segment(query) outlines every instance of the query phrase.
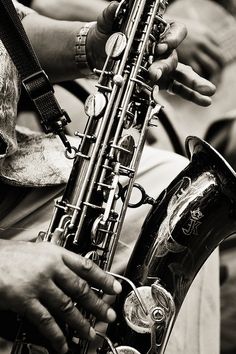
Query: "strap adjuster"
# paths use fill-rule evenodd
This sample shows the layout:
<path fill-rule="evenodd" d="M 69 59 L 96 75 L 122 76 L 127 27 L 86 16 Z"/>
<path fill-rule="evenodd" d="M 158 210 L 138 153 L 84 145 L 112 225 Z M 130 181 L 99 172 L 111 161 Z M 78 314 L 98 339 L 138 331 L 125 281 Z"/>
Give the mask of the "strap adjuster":
<path fill-rule="evenodd" d="M 44 71 L 41 70 L 33 74 L 22 80 L 22 84 L 36 108 L 40 116 L 41 124 L 46 134 L 47 133 L 53 133 L 58 135 L 69 152 L 71 151 L 71 147 L 69 142 L 63 130 L 64 126 L 65 126 L 71 121 L 66 111 L 62 110 L 54 95 L 54 88 L 50 82 L 48 77 Z"/>
<path fill-rule="evenodd" d="M 22 84 L 32 100 L 34 100 L 48 92 L 50 92 L 54 93 L 54 89 L 51 83 L 50 82 L 48 77 L 45 71 L 41 70 L 29 76 L 22 80 Z"/>

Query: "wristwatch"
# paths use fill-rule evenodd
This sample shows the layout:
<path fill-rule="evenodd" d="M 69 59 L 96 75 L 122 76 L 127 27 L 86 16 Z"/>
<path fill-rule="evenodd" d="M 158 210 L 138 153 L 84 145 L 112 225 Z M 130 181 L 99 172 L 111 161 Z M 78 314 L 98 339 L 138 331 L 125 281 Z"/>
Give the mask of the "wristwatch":
<path fill-rule="evenodd" d="M 75 48 L 75 61 L 78 66 L 81 75 L 85 77 L 94 78 L 96 77 L 89 65 L 87 60 L 86 49 L 86 45 L 87 35 L 90 29 L 94 24 L 96 22 L 89 22 L 84 25 L 80 30 L 76 37 Z"/>

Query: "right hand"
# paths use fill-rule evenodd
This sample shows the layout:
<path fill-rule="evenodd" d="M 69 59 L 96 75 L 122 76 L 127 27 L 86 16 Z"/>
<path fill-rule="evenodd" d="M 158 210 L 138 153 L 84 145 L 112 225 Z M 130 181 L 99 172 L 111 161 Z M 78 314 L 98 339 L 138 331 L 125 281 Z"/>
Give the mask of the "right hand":
<path fill-rule="evenodd" d="M 183 18 L 184 19 L 177 19 L 182 22 L 186 25 L 188 32 L 187 36 L 177 49 L 179 61 L 192 67 L 194 71 L 205 78 L 210 79 L 215 75 L 220 74 L 224 64 L 223 54 L 218 42 L 215 34 L 206 26 L 201 22 Z"/>
<path fill-rule="evenodd" d="M 64 248 L 47 243 L 16 242 L 1 240 L 0 245 L 0 309 L 13 311 L 23 316 L 36 326 L 43 336 L 49 340 L 53 348 L 59 353 L 66 353 L 68 349 L 67 343 L 62 331 L 56 322 L 55 317 L 68 324 L 72 329 L 76 330 L 81 338 L 92 340 L 96 335 L 94 330 L 80 312 L 74 305 L 75 300 L 78 305 L 104 322 L 111 322 L 115 320 L 116 314 L 112 308 L 94 293 L 90 286 L 97 288 L 102 289 L 104 293 L 113 295 L 118 294 L 121 290 L 121 284 L 111 276 L 102 270 L 91 261 L 83 257 L 68 251 Z"/>

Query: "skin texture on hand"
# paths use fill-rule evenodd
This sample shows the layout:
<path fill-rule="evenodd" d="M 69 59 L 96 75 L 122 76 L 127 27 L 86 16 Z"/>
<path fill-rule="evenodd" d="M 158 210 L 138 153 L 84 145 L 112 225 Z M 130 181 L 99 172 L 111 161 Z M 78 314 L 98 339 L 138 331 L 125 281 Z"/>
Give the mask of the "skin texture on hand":
<path fill-rule="evenodd" d="M 112 322 L 116 316 L 114 310 L 98 296 L 95 293 L 90 286 L 103 290 L 104 293 L 113 295 L 118 294 L 121 290 L 121 285 L 113 277 L 102 270 L 91 261 L 57 246 L 44 242 L 40 243 L 18 242 L 14 243 L 10 241 L 0 240 L 0 257 L 1 261 L 0 266 L 0 309 L 13 311 L 25 317 L 36 326 L 43 336 L 48 339 L 55 350 L 60 353 L 65 353 L 68 351 L 66 340 L 62 332 L 55 319 L 56 318 L 66 323 L 73 329 L 77 331 L 80 337 L 90 340 L 94 339 L 95 335 L 95 331 L 81 313 L 74 305 L 75 300 L 81 308 L 96 316 L 99 319 L 106 322 Z"/>

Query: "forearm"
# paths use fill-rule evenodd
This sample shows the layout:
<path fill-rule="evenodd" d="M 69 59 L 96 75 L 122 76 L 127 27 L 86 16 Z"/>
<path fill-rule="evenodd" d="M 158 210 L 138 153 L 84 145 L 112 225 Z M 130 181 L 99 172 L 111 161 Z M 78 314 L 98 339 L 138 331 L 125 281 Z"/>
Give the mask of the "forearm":
<path fill-rule="evenodd" d="M 67 20 L 78 21 L 76 20 L 85 21 L 91 21 L 96 20 L 97 16 L 102 12 L 107 5 L 107 1 L 105 0 L 44 0 L 33 0 L 31 6 L 35 10 L 39 13 L 43 15 L 62 20 Z"/>
<path fill-rule="evenodd" d="M 82 76 L 78 66 L 75 61 L 75 47 L 76 35 L 84 24 L 81 22 L 59 21 L 35 14 L 30 14 L 23 19 L 23 25 L 38 57 L 43 68 L 49 76 L 52 81 L 55 82 L 74 79 Z"/>

